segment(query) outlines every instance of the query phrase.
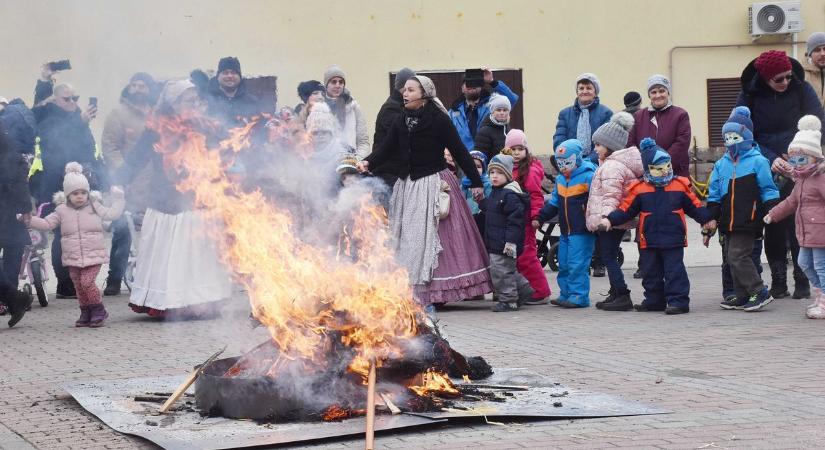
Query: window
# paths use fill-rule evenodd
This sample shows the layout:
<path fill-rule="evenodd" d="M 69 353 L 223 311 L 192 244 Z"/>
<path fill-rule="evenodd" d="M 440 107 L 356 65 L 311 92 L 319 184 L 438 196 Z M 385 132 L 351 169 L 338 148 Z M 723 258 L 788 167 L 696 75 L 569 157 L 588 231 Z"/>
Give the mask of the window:
<path fill-rule="evenodd" d="M 452 104 L 461 95 L 461 87 L 463 83 L 464 70 L 452 71 L 454 70 L 440 70 L 438 71 L 420 71 L 416 74 L 424 75 L 432 79 L 436 87 L 438 96 L 444 104 L 448 110 Z M 495 79 L 502 81 L 506 84 L 520 97 L 518 102 L 513 108 L 511 112 L 511 127 L 524 130 L 523 111 L 523 100 L 522 70 L 518 69 L 503 69 L 501 70 L 494 70 L 494 75 Z M 396 73 L 392 71 L 389 75 L 389 86 L 390 92 L 392 91 Z"/>
<path fill-rule="evenodd" d="M 724 147 L 724 142 L 721 133 L 722 127 L 729 117 L 732 110 L 736 104 L 736 100 L 741 89 L 740 78 L 719 78 L 717 79 L 707 79 L 708 130 L 709 142 L 709 147 Z"/>

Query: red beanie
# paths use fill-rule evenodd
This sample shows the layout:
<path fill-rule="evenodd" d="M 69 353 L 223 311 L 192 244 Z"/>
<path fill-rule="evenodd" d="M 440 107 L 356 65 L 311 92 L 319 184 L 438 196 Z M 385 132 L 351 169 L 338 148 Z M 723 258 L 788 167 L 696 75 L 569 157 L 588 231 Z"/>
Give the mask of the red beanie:
<path fill-rule="evenodd" d="M 784 51 L 771 50 L 762 53 L 755 61 L 755 67 L 761 77 L 767 81 L 779 74 L 793 69 L 789 58 Z"/>

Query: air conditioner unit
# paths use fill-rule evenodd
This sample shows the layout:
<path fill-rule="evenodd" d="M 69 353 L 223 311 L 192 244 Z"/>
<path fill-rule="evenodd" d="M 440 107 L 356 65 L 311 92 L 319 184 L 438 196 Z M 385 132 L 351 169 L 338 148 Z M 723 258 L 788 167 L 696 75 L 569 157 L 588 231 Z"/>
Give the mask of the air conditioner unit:
<path fill-rule="evenodd" d="M 802 32 L 801 2 L 797 1 L 788 1 L 786 2 L 758 3 L 753 3 L 749 8 L 749 33 L 753 36 L 784 34 Z"/>

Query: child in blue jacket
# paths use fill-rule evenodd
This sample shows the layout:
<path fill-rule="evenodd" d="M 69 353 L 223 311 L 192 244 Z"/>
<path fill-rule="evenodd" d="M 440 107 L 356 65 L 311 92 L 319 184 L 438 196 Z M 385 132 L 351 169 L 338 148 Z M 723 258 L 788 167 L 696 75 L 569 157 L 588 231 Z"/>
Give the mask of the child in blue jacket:
<path fill-rule="evenodd" d="M 516 259 L 523 249 L 525 236 L 525 218 L 529 213 L 529 196 L 523 193 L 518 183 L 513 181 L 513 157 L 500 154 L 493 157 L 489 165 L 490 176 L 492 183 L 492 191 L 479 204 L 485 218 L 485 227 L 484 242 L 489 255 L 491 276 L 498 303 L 493 308 L 494 312 L 516 311 L 525 301 L 530 300 L 534 292 L 529 283 L 517 270 Z"/>
<path fill-rule="evenodd" d="M 701 203 L 692 191 L 690 181 L 683 177 L 674 177 L 670 155 L 650 138 L 644 138 L 640 144 L 640 151 L 645 173 L 643 180 L 631 185 L 625 198 L 619 207 L 601 221 L 601 227 L 607 230 L 614 226 L 620 225 L 639 215 L 639 243 L 644 299 L 642 303 L 633 307 L 639 312 L 662 311 L 669 315 L 688 313 L 690 284 L 684 263 L 684 249 L 687 245 L 685 214 L 704 225 L 711 221 L 712 215 Z"/>
<path fill-rule="evenodd" d="M 578 139 L 569 139 L 562 142 L 555 150 L 555 160 L 560 173 L 556 178 L 555 187 L 548 202 L 542 207 L 538 218 L 539 222 L 547 222 L 558 214 L 561 233 L 559 240 L 558 262 L 559 268 L 557 279 L 560 290 L 558 299 L 551 300 L 551 304 L 568 308 L 586 308 L 590 305 L 589 294 L 590 288 L 589 269 L 596 236 L 586 229 L 586 209 L 590 186 L 596 167 L 589 161 L 582 158 L 583 146 Z"/>
<path fill-rule="evenodd" d="M 484 216 L 479 207 L 479 205 L 473 198 L 471 190 L 471 180 L 465 175 L 461 181 L 461 188 L 469 208 L 482 237 L 484 236 Z M 482 180 L 485 198 L 492 193 L 492 185 L 487 170 L 487 156 L 483 152 L 474 150 L 469 153 L 474 161 L 477 170 Z"/>

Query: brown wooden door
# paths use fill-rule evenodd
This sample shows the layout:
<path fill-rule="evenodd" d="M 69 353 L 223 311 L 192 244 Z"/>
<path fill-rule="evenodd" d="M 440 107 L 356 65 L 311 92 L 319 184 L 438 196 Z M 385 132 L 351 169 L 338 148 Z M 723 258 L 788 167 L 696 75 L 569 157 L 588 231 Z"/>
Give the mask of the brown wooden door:
<path fill-rule="evenodd" d="M 448 109 L 449 109 L 453 102 L 461 96 L 461 89 L 463 82 L 464 70 L 456 70 L 420 71 L 416 72 L 432 79 L 435 85 L 438 96 Z M 513 128 L 524 129 L 523 112 L 523 98 L 522 69 L 503 69 L 494 71 L 495 79 L 502 81 L 506 84 L 519 96 L 519 100 L 513 108 L 511 112 L 511 124 Z M 389 73 L 389 88 L 391 93 L 393 88 L 396 72 Z"/>

